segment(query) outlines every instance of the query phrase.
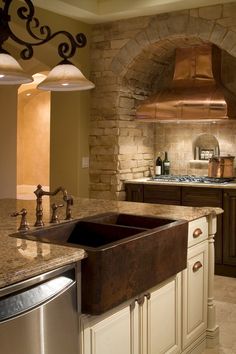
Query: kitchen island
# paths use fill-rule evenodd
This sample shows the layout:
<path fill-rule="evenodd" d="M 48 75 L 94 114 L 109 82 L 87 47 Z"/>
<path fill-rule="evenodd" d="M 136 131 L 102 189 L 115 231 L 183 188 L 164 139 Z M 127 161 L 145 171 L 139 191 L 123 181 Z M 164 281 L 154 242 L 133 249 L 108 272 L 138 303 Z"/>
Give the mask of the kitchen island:
<path fill-rule="evenodd" d="M 111 352 L 112 347 L 112 353 L 137 353 L 141 346 L 148 348 L 148 353 L 158 354 L 163 352 L 174 353 L 200 353 L 206 345 L 213 346 L 217 343 L 218 335 L 218 328 L 215 322 L 215 310 L 213 294 L 214 256 L 214 235 L 216 231 L 216 217 L 223 212 L 220 208 L 209 208 L 187 207 L 168 205 L 157 205 L 116 201 L 76 198 L 73 208 L 73 218 L 81 218 L 95 215 L 101 213 L 111 212 L 155 216 L 177 220 L 187 220 L 189 224 L 188 255 L 187 268 L 164 282 L 140 295 L 99 316 L 92 316 L 84 314 L 80 315 L 81 354 L 94 353 L 103 354 Z M 0 200 L 0 220 L 1 224 L 0 233 L 1 244 L 0 257 L 0 285 L 2 289 L 10 285 L 65 265 L 78 262 L 87 257 L 86 251 L 79 248 L 67 247 L 19 239 L 8 236 L 16 231 L 20 221 L 10 217 L 12 212 L 26 208 L 28 212 L 27 216 L 32 230 L 35 219 L 35 201 L 11 200 Z M 49 201 L 46 197 L 43 202 L 44 210 L 44 221 L 47 227 L 49 219 Z M 169 332 L 163 336 L 166 327 L 162 325 L 165 317 Z M 164 309 L 163 315 L 155 317 L 155 313 L 160 313 Z M 121 347 L 115 347 L 118 339 Z M 61 209 L 61 219 L 65 212 Z M 142 327 L 142 333 L 138 332 Z"/>

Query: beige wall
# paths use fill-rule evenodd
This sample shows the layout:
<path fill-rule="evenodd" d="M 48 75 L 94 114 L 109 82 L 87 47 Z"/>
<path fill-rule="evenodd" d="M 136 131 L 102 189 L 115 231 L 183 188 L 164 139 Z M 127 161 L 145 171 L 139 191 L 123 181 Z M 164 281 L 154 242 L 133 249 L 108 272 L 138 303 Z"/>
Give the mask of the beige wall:
<path fill-rule="evenodd" d="M 88 93 L 79 93 L 75 94 L 70 92 L 58 94 L 60 104 L 56 105 L 52 104 L 51 114 L 52 128 L 51 132 L 52 136 L 52 160 L 50 171 L 52 185 L 65 184 L 69 191 L 74 194 L 79 194 L 84 196 L 88 196 L 88 169 L 82 169 L 79 156 L 83 154 L 88 155 L 88 138 L 89 108 L 90 104 Z M 3 120 L 0 124 L 3 137 L 0 142 L 0 171 L 2 170 L 0 197 L 5 196 L 15 196 L 16 184 L 16 132 L 17 110 L 17 90 L 15 87 L 13 91 L 5 86 L 0 89 L 1 117 L 8 117 L 7 123 Z M 82 71 L 87 76 L 89 76 L 89 60 L 90 62 L 89 50 L 90 32 L 91 26 L 56 14 L 39 9 L 36 9 L 36 15 L 39 19 L 41 25 L 48 24 L 53 32 L 60 30 L 66 30 L 75 35 L 81 31 L 86 35 L 88 42 L 87 46 L 78 50 L 72 60 Z M 34 57 L 28 61 L 19 60 L 19 48 L 14 48 L 12 43 L 3 46 L 8 50 L 18 59 L 25 70 L 32 74 L 51 68 L 62 60 L 57 53 L 57 44 L 66 37 L 60 36 L 49 43 L 35 48 L 34 53 Z M 64 136 L 65 128 L 63 124 L 59 124 L 60 119 L 67 124 L 73 135 L 73 139 L 70 138 L 70 134 L 58 144 L 54 144 L 55 141 L 60 141 L 60 137 Z M 24 175 L 30 183 L 33 181 L 31 173 L 27 172 L 27 163 L 24 156 L 21 160 L 21 168 L 25 169 Z M 64 154 L 65 150 L 70 152 L 66 156 L 66 163 L 71 169 L 65 169 L 65 161 L 57 157 Z M 32 137 L 37 134 L 34 130 L 31 135 L 28 129 L 28 144 L 30 148 Z M 23 33 L 23 27 L 18 23 L 14 26 L 18 34 Z M 65 108 L 68 104 L 67 114 L 65 116 L 61 107 Z M 19 182 L 22 182 L 22 171 L 19 171 Z M 40 155 L 40 151 L 36 150 L 33 155 Z M 32 159 L 27 155 L 27 162 Z M 83 132 L 81 132 L 79 127 L 83 128 Z M 6 152 L 8 152 L 8 156 L 6 161 Z M 38 180 L 38 175 L 33 177 Z M 68 173 L 68 178 L 64 176 Z"/>
<path fill-rule="evenodd" d="M 89 92 L 75 92 L 63 93 L 52 93 L 51 110 L 51 164 L 50 185 L 52 189 L 54 189 L 59 186 L 63 186 L 67 189 L 69 193 L 83 197 L 87 197 L 89 180 L 88 175 L 88 168 L 82 170 L 82 156 L 89 156 L 88 145 L 89 110 L 90 94 Z"/>
<path fill-rule="evenodd" d="M 0 198 L 16 198 L 16 123 L 17 91 L 17 87 L 15 86 L 10 87 L 4 86 L 0 86 L 0 105 L 1 109 L 0 120 Z"/>
<path fill-rule="evenodd" d="M 23 92 L 18 95 L 18 115 L 17 138 L 17 185 L 35 185 L 40 184 L 48 186 L 49 184 L 49 169 L 50 135 L 50 93 L 37 90 L 33 90 L 30 96 L 26 96 L 27 92 Z"/>
<path fill-rule="evenodd" d="M 82 169 L 81 164 L 81 156 L 88 156 L 88 140 L 90 96 L 90 92 L 53 92 L 51 95 L 51 120 L 50 181 L 50 188 L 53 189 L 60 185 L 65 186 L 72 195 L 88 196 L 88 169 Z M 81 32 L 85 34 L 88 42 L 86 47 L 77 50 L 76 55 L 72 58 L 72 62 L 78 66 L 86 77 L 89 77 L 90 47 L 90 38 L 91 26 L 78 21 L 76 21 L 39 9 L 38 10 L 39 17 L 43 18 L 43 23 L 49 23 L 54 30 L 60 30 L 65 29 L 74 34 Z M 52 66 L 58 63 L 58 56 L 55 60 L 56 54 L 55 42 L 53 47 L 51 45 L 44 49 L 44 52 L 40 52 L 40 57 L 43 62 Z M 60 35 L 60 40 L 64 37 Z"/>
<path fill-rule="evenodd" d="M 88 138 L 89 134 L 90 110 L 90 91 L 80 92 L 53 92 L 51 96 L 51 149 L 50 185 L 53 190 L 56 186 L 62 185 L 67 188 L 69 193 L 83 197 L 88 197 L 89 181 L 89 172 L 88 168 L 82 169 L 82 156 L 89 156 Z M 72 21 L 69 27 L 73 33 L 81 32 L 85 33 L 88 41 L 87 46 L 78 50 L 73 62 L 77 61 L 77 64 L 85 76 L 89 78 L 90 66 L 90 48 L 91 26 L 77 21 Z M 64 29 L 66 24 L 64 22 Z"/>

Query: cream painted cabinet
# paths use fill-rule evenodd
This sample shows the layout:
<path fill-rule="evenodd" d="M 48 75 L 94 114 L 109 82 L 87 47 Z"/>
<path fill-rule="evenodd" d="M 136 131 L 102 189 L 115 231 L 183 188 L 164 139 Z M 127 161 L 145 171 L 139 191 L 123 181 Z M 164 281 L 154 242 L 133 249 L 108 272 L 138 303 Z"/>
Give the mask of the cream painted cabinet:
<path fill-rule="evenodd" d="M 183 346 L 184 349 L 200 336 L 207 329 L 207 308 L 208 286 L 208 241 L 204 241 L 188 249 L 187 269 L 182 272 L 183 280 L 182 284 L 183 288 L 183 332 L 182 336 Z"/>
<path fill-rule="evenodd" d="M 130 306 L 126 306 L 125 308 L 120 309 L 116 309 L 116 311 L 111 312 L 98 316 L 92 316 L 82 315 L 80 318 L 80 326 L 81 330 L 80 335 L 80 354 L 131 354 L 131 338 L 130 334 L 131 330 L 131 323 Z"/>
<path fill-rule="evenodd" d="M 82 315 L 80 319 L 81 333 L 81 354 L 162 354 L 166 353 L 171 354 L 180 353 L 181 331 L 181 276 L 179 273 L 176 277 L 172 278 L 132 301 L 131 304 L 124 307 L 120 306 L 112 311 L 99 316 L 90 316 Z"/>
<path fill-rule="evenodd" d="M 151 296 L 149 301 L 147 301 L 148 315 L 148 319 L 147 324 L 148 328 L 147 332 L 148 346 L 147 354 L 173 354 L 180 353 L 181 349 L 181 274 L 177 274 L 177 276 L 155 290 L 151 292 Z"/>

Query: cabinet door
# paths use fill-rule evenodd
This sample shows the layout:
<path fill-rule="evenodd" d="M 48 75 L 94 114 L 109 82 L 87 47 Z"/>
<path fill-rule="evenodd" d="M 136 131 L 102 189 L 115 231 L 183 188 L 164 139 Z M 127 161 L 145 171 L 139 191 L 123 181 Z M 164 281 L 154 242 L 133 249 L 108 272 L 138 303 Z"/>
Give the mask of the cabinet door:
<path fill-rule="evenodd" d="M 181 274 L 178 274 L 177 276 L 150 293 L 150 298 L 148 301 L 148 354 L 169 354 L 180 353 L 181 347 L 181 278 Z"/>
<path fill-rule="evenodd" d="M 126 200 L 128 201 L 139 202 L 143 202 L 143 185 L 141 184 L 131 184 L 127 183 L 125 186 L 126 192 Z"/>
<path fill-rule="evenodd" d="M 223 263 L 229 265 L 236 265 L 236 190 L 228 190 L 224 192 L 223 203 L 224 214 L 223 215 L 224 234 L 223 255 Z M 236 270 L 235 273 L 236 275 Z"/>
<path fill-rule="evenodd" d="M 130 305 L 120 310 L 118 310 L 114 313 L 110 312 L 103 315 L 97 316 L 90 316 L 82 315 L 80 319 L 81 338 L 80 339 L 80 354 L 134 354 L 131 351 L 131 326 Z"/>
<path fill-rule="evenodd" d="M 183 272 L 183 342 L 183 347 L 185 348 L 195 340 L 207 327 L 207 305 L 208 283 L 208 241 L 205 241 L 188 249 L 188 255 L 187 268 Z"/>

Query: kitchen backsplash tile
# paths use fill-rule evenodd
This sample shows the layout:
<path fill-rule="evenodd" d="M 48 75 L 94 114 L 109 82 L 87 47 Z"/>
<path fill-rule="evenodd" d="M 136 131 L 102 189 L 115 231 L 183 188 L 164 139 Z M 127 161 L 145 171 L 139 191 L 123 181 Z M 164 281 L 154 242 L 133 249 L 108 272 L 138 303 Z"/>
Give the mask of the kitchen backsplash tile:
<path fill-rule="evenodd" d="M 201 163 L 191 162 L 194 158 L 194 151 L 193 144 L 198 135 L 207 133 L 215 136 L 219 143 L 220 155 L 231 155 L 236 156 L 236 121 L 230 121 L 232 122 L 216 123 L 198 123 L 194 124 L 190 123 L 174 124 L 173 123 L 167 124 L 155 124 L 155 138 L 154 147 L 155 155 L 156 157 L 160 151 L 162 159 L 164 156 L 164 151 L 168 151 L 168 154 L 171 165 L 170 173 L 173 174 L 207 175 L 208 171 L 208 167 L 207 163 Z"/>

